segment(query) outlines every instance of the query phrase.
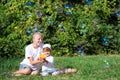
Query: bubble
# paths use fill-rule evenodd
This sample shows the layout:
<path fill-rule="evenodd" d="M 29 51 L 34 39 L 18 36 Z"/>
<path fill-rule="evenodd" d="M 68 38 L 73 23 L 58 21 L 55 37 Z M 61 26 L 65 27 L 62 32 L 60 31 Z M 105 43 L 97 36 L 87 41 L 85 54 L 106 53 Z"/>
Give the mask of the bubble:
<path fill-rule="evenodd" d="M 92 4 L 92 0 L 86 0 L 86 4 L 89 6 Z"/>
<path fill-rule="evenodd" d="M 59 24 L 58 25 L 58 30 L 62 32 L 65 32 L 65 30 L 62 23 L 61 23 Z"/>
<path fill-rule="evenodd" d="M 39 30 L 37 31 L 41 33 L 45 32 L 41 29 Z"/>
<path fill-rule="evenodd" d="M 102 42 L 102 45 L 107 46 L 109 46 L 109 42 L 105 41 L 106 42 Z"/>
<path fill-rule="evenodd" d="M 41 13 L 39 13 L 38 16 L 39 17 L 41 18 L 43 14 Z"/>
<path fill-rule="evenodd" d="M 81 28 L 85 28 L 85 26 L 83 25 L 78 26 Z"/>
<path fill-rule="evenodd" d="M 32 36 L 33 33 L 31 28 L 27 28 L 26 30 L 26 34 L 29 36 Z"/>
<path fill-rule="evenodd" d="M 66 8 L 72 8 L 73 7 L 71 3 L 68 3 L 63 6 Z"/>
<path fill-rule="evenodd" d="M 87 25 L 85 24 L 83 24 L 78 27 L 82 29 L 87 27 Z"/>
<path fill-rule="evenodd" d="M 109 46 L 110 42 L 109 44 L 110 40 L 110 38 L 104 37 L 100 39 L 103 41 L 100 43 L 104 46 Z"/>
<path fill-rule="evenodd" d="M 80 50 L 82 49 L 82 45 L 78 45 L 77 49 Z"/>
<path fill-rule="evenodd" d="M 40 10 L 38 10 L 36 11 L 38 18 L 41 18 L 43 15 Z"/>
<path fill-rule="evenodd" d="M 119 17 L 120 15 L 120 10 L 116 10 L 115 12 L 115 16 Z"/>
<path fill-rule="evenodd" d="M 71 3 L 68 3 L 64 5 L 65 11 L 64 9 L 64 14 L 69 15 L 73 14 L 72 10 L 72 6 L 73 7 Z"/>
<path fill-rule="evenodd" d="M 36 3 L 28 1 L 26 4 L 26 6 L 32 6 Z"/>
<path fill-rule="evenodd" d="M 103 67 L 105 68 L 109 68 L 111 66 L 108 58 L 104 58 L 103 61 Z"/>
<path fill-rule="evenodd" d="M 78 45 L 77 49 L 79 54 L 82 56 L 84 56 L 84 51 L 82 47 L 82 45 Z"/>
<path fill-rule="evenodd" d="M 38 26 L 34 26 L 33 29 L 34 33 L 35 32 L 38 30 Z"/>
<path fill-rule="evenodd" d="M 62 24 L 59 24 L 58 27 L 62 27 Z"/>
<path fill-rule="evenodd" d="M 103 36 L 102 41 L 109 41 L 109 38 L 105 37 L 104 38 Z"/>
<path fill-rule="evenodd" d="M 84 51 L 82 50 L 78 50 L 78 53 L 82 56 L 84 56 Z"/>

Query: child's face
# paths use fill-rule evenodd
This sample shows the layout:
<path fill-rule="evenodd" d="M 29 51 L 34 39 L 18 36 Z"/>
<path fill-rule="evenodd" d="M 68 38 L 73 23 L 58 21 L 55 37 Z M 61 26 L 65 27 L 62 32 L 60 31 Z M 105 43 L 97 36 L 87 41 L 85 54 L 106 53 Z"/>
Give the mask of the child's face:
<path fill-rule="evenodd" d="M 46 54 L 47 57 L 51 55 L 51 49 L 47 47 L 45 48 L 43 48 L 43 53 Z"/>
<path fill-rule="evenodd" d="M 49 51 L 43 51 L 46 55 L 47 57 L 50 56 L 51 52 Z"/>

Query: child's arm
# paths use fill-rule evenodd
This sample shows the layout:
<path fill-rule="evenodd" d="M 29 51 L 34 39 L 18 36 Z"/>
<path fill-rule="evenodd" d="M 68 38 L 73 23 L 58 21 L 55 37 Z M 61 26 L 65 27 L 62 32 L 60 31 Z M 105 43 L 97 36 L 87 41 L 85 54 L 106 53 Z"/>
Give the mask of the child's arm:
<path fill-rule="evenodd" d="M 49 61 L 48 62 L 45 58 L 44 60 L 47 64 Z"/>
<path fill-rule="evenodd" d="M 54 64 L 54 57 L 50 56 L 49 56 L 45 58 L 45 61 L 50 64 Z"/>

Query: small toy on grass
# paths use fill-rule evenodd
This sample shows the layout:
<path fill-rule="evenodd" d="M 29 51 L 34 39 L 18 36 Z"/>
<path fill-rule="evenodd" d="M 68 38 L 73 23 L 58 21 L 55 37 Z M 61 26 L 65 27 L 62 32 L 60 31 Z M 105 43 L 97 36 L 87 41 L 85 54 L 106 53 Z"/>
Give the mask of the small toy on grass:
<path fill-rule="evenodd" d="M 76 73 L 78 70 L 76 68 L 70 67 L 64 67 L 66 68 L 59 69 L 57 70 L 61 73 L 59 74 L 63 74 Z"/>
<path fill-rule="evenodd" d="M 65 74 L 72 73 L 76 73 L 77 71 L 77 69 L 73 68 L 68 68 L 64 70 Z"/>

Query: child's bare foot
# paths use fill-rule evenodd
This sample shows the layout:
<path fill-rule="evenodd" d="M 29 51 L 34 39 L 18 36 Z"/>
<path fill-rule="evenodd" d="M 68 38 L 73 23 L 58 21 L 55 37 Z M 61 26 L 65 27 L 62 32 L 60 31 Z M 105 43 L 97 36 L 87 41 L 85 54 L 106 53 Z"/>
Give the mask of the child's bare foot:
<path fill-rule="evenodd" d="M 17 73 L 13 72 L 12 75 L 13 76 L 21 76 L 22 74 Z"/>

